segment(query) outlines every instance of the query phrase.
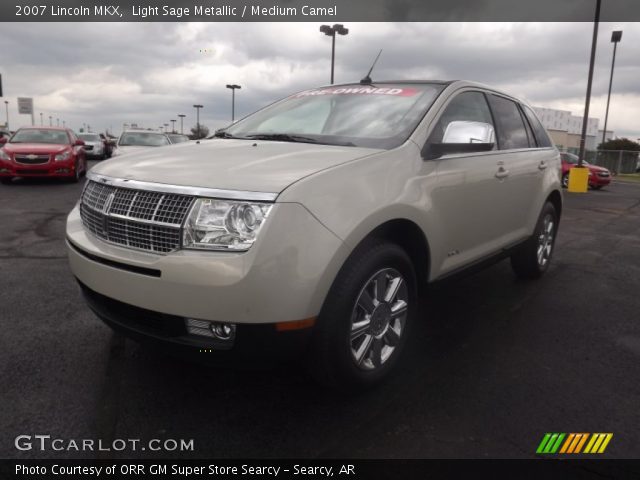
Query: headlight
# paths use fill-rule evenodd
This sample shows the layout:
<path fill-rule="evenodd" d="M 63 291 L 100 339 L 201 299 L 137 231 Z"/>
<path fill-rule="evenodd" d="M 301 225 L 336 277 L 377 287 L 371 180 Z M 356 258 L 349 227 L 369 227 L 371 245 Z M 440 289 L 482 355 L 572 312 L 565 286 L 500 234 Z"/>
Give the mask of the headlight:
<path fill-rule="evenodd" d="M 269 204 L 202 198 L 198 198 L 190 210 L 185 224 L 183 238 L 183 247 L 194 249 L 227 250 L 241 251 L 248 250 L 254 242 L 273 205 Z"/>
<path fill-rule="evenodd" d="M 70 159 L 72 155 L 71 151 L 69 150 L 67 150 L 63 152 L 56 155 L 55 154 L 54 160 L 57 161 L 65 161 Z"/>
<path fill-rule="evenodd" d="M 8 155 L 4 149 L 0 149 L 0 160 L 10 161 L 11 159 L 9 155 Z"/>

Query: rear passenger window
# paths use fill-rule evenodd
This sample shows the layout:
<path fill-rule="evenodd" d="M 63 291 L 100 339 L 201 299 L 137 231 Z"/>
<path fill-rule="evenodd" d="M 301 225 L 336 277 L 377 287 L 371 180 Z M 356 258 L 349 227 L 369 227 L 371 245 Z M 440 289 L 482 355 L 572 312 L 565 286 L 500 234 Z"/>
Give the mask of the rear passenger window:
<path fill-rule="evenodd" d="M 526 129 L 523 120 L 516 103 L 505 98 L 492 95 L 488 95 L 489 100 L 494 116 L 496 122 L 498 143 L 501 150 L 525 148 L 529 148 L 529 143 Z"/>
<path fill-rule="evenodd" d="M 523 110 L 534 132 L 536 139 L 538 147 L 551 147 L 552 143 L 545 129 L 540 122 L 537 117 L 531 109 L 525 105 L 523 105 Z"/>

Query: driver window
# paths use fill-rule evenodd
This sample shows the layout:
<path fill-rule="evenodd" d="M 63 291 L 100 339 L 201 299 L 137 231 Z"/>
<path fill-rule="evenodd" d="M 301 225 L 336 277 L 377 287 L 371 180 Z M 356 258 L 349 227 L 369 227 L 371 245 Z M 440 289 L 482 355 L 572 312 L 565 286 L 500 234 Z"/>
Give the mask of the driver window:
<path fill-rule="evenodd" d="M 487 124 L 494 128 L 491 114 L 485 96 L 480 92 L 465 92 L 458 95 L 448 104 L 431 133 L 429 138 L 428 143 L 441 143 L 450 123 L 455 121 L 466 122 L 478 122 Z"/>

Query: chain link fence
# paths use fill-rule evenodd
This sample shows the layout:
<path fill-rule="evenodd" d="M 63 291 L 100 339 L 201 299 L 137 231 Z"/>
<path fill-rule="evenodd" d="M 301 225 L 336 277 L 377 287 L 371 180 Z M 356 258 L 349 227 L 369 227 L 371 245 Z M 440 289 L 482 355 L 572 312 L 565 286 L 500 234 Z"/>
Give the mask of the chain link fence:
<path fill-rule="evenodd" d="M 640 168 L 640 152 L 623 150 L 596 150 L 585 152 L 585 160 L 591 164 L 604 167 L 611 171 L 614 175 L 620 173 L 625 174 L 638 172 Z M 579 149 L 575 148 L 567 148 L 566 151 L 577 155 Z"/>

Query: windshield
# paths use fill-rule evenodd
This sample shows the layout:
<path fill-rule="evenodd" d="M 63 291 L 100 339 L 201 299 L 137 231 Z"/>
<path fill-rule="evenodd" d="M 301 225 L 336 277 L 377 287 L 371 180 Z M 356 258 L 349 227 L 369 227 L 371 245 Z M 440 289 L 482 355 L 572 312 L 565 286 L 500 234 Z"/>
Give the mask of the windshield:
<path fill-rule="evenodd" d="M 119 140 L 118 145 L 123 146 L 162 146 L 169 145 L 169 139 L 163 134 L 148 132 L 124 132 Z"/>
<path fill-rule="evenodd" d="M 172 143 L 181 143 L 189 141 L 189 140 L 188 136 L 184 135 L 176 134 L 170 134 L 168 135 Z"/>
<path fill-rule="evenodd" d="M 389 149 L 399 146 L 408 138 L 445 85 L 425 84 L 398 84 L 354 85 L 324 88 L 300 92 L 261 110 L 226 129 L 225 136 L 292 141 Z"/>
<path fill-rule="evenodd" d="M 96 134 L 78 134 L 78 137 L 82 139 L 83 140 L 93 142 L 97 142 L 101 141 L 100 135 Z"/>
<path fill-rule="evenodd" d="M 10 141 L 12 143 L 27 143 L 50 144 L 57 144 L 62 145 L 70 143 L 69 138 L 66 131 L 41 129 L 19 129 L 13 136 Z"/>
<path fill-rule="evenodd" d="M 579 159 L 577 155 L 569 153 L 562 153 L 561 156 L 563 157 L 564 161 L 570 164 L 578 164 Z M 583 164 L 588 165 L 589 165 L 589 163 L 583 160 Z"/>

